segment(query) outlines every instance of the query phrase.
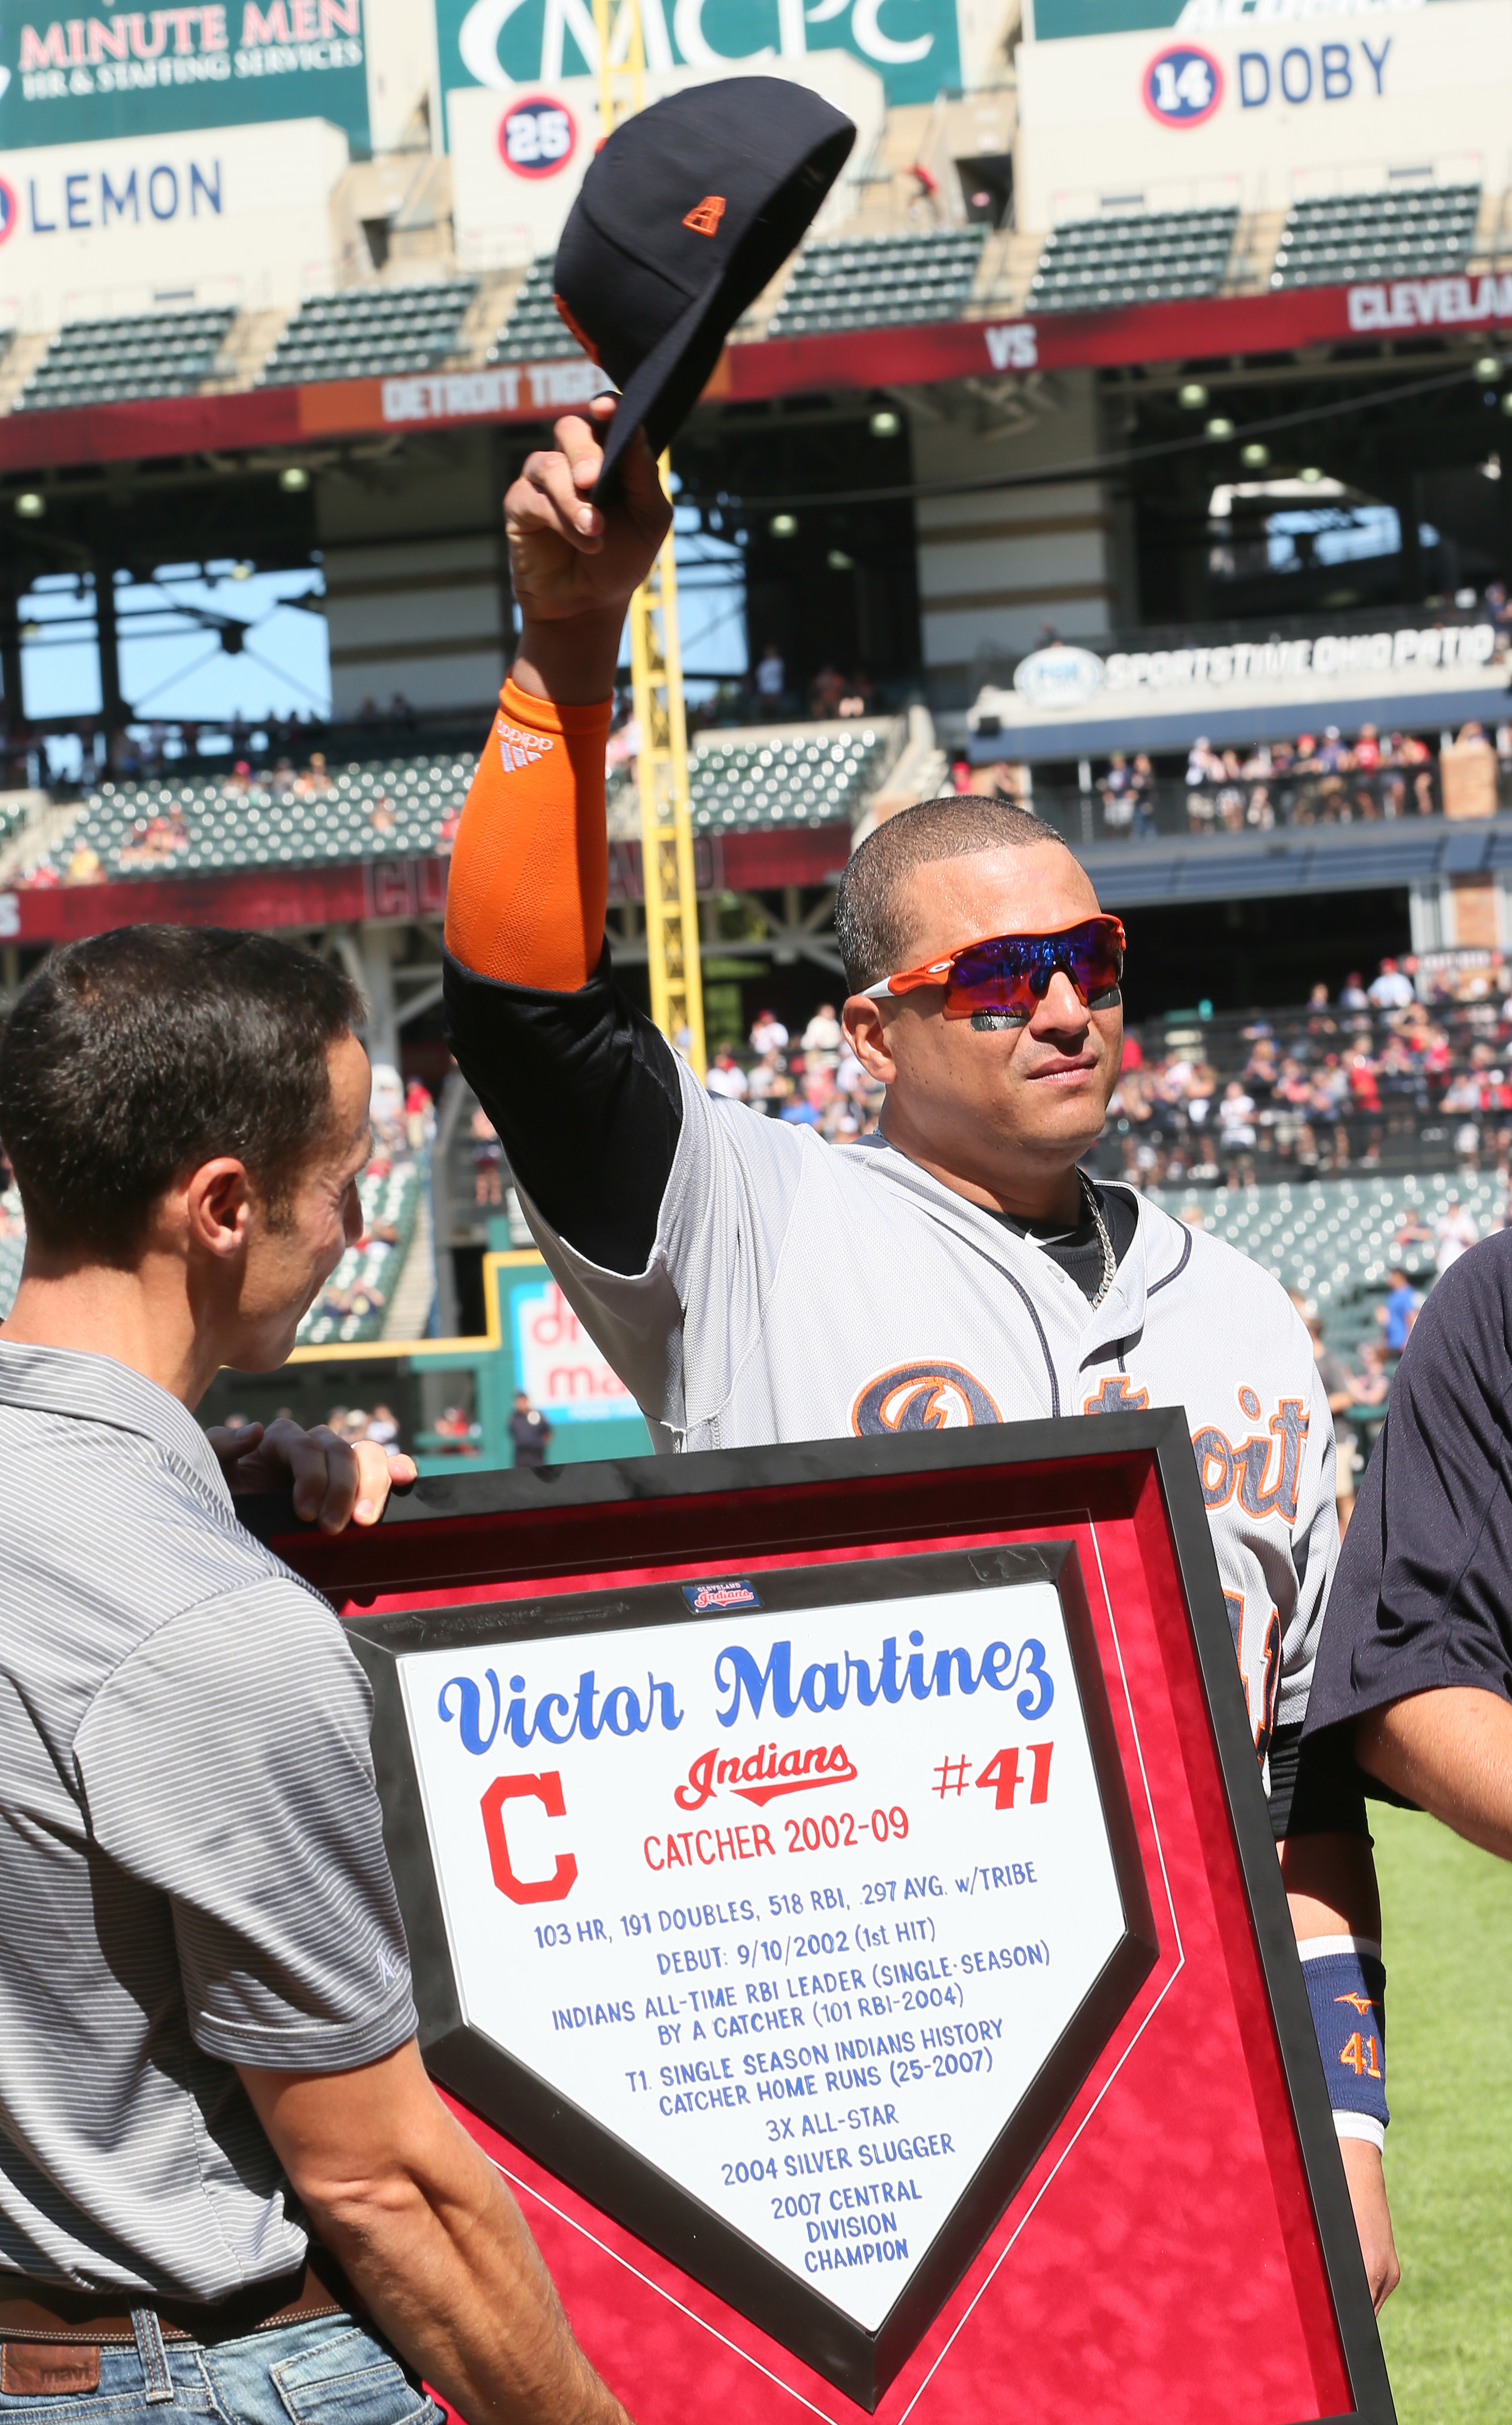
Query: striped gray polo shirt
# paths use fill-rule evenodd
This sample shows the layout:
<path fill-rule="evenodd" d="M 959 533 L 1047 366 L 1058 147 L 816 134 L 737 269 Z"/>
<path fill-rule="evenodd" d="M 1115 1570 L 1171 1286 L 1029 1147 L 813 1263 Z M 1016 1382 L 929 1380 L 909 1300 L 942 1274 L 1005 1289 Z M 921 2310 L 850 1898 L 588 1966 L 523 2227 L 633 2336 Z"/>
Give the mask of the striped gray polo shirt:
<path fill-rule="evenodd" d="M 369 1742 L 371 1693 L 329 1607 L 241 1527 L 210 1444 L 184 1406 L 138 1373 L 103 1356 L 11 1345 L 0 1335 L 0 2269 L 92 2288 L 211 2301 L 299 2265 L 307 2237 L 295 2202 L 232 2065 L 335 2072 L 370 2062 L 400 2047 L 415 2030 L 406 1944 L 382 1838 Z"/>

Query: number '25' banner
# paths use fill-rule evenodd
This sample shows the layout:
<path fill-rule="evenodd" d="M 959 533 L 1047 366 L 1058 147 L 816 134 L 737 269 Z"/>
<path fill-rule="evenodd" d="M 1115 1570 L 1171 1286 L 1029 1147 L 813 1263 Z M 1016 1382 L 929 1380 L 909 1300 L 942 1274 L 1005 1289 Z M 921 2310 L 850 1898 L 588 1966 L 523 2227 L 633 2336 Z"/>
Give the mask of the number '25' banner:
<path fill-rule="evenodd" d="M 369 115 L 362 0 L 213 0 L 213 5 L 54 15 L 48 0 L 22 2 L 0 9 L 0 153 L 15 149 L 295 119 L 326 118 L 360 147 L 366 144 Z"/>
<path fill-rule="evenodd" d="M 777 57 L 791 59 L 810 51 L 845 49 L 880 72 L 889 104 L 931 100 L 941 88 L 959 88 L 961 75 L 956 0 L 639 0 L 647 65 L 653 73 L 681 67 L 727 72 L 731 61 L 759 74 Z M 436 0 L 441 76 L 445 90 L 469 86 L 526 87 L 597 71 L 597 48 L 591 0 Z"/>

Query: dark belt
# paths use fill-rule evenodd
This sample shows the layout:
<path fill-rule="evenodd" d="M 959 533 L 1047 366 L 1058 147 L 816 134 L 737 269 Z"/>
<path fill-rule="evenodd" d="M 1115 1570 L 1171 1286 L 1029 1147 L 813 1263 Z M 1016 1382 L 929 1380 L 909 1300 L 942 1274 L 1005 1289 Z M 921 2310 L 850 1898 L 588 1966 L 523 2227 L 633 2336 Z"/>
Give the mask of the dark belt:
<path fill-rule="evenodd" d="M 134 2305 L 155 2315 L 166 2341 L 215 2344 L 307 2320 L 361 2309 L 341 2269 L 326 2251 L 310 2252 L 302 2271 L 250 2286 L 209 2305 L 143 2295 Z M 0 2291 L 0 2342 L 134 2346 L 135 2338 L 131 2304 L 105 2305 L 100 2293 L 75 2290 L 17 2275 L 0 2276 L 16 2287 Z"/>

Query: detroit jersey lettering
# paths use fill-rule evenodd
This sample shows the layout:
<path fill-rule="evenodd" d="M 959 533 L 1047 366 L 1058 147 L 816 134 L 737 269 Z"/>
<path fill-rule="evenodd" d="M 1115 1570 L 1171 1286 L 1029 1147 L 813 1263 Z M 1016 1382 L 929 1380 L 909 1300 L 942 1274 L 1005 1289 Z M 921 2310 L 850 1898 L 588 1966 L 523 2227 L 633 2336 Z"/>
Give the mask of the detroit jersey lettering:
<path fill-rule="evenodd" d="M 1326 1593 L 1338 1554 L 1332 1424 L 1306 1329 L 1278 1283 L 1242 1255 L 1140 1200 L 1136 1234 L 1099 1309 L 1049 1257 L 875 1137 L 840 1146 L 708 1097 L 679 1061 L 683 1122 L 648 1267 L 629 1277 L 587 1262 L 525 1203 L 532 1229 L 568 1301 L 640 1404 L 659 1450 L 683 1451 L 1177 1405 L 1185 1407 L 1261 1763 L 1276 1726 L 1302 1721 Z"/>

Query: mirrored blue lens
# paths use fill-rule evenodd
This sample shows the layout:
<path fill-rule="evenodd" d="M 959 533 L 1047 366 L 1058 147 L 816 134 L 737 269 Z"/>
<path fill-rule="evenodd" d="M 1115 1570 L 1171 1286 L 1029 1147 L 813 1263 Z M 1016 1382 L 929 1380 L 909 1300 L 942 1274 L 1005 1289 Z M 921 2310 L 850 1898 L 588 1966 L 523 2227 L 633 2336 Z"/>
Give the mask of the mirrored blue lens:
<path fill-rule="evenodd" d="M 1092 1007 L 1119 988 L 1124 961 L 1116 921 L 1097 919 L 1057 935 L 996 937 L 962 952 L 954 961 L 944 1007 L 947 1017 L 966 1017 L 982 1010 L 1000 1009 L 1027 1018 L 1047 991 L 1057 969 L 1064 971 L 1084 1004 Z"/>

